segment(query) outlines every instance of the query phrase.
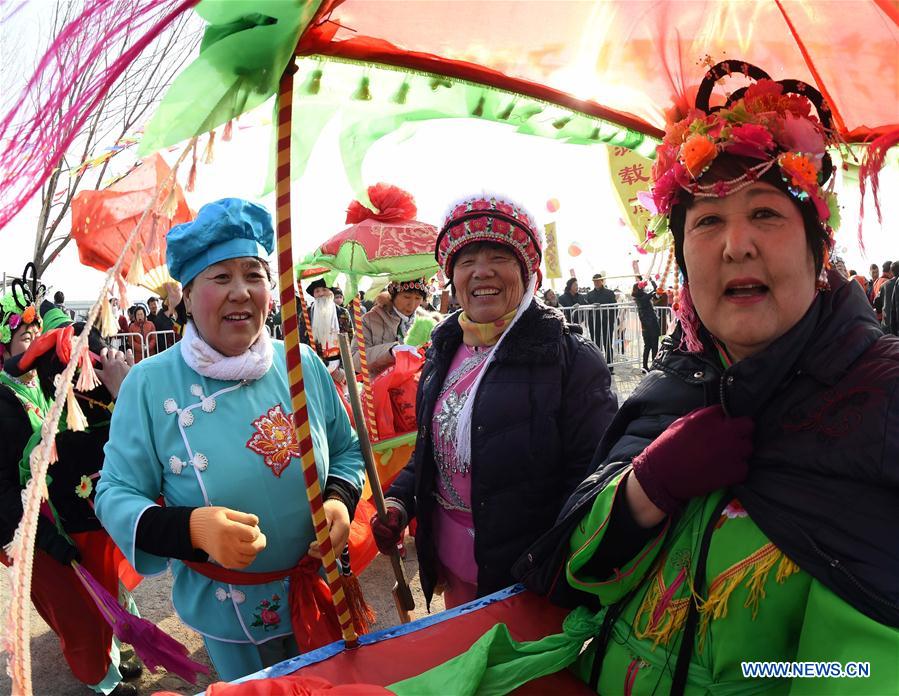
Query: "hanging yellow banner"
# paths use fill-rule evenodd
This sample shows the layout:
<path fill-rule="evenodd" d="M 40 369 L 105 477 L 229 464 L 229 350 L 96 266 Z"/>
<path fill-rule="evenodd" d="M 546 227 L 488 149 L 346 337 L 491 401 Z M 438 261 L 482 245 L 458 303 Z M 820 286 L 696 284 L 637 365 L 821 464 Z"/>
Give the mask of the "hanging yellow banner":
<path fill-rule="evenodd" d="M 652 215 L 638 202 L 637 192 L 650 190 L 652 161 L 627 148 L 619 146 L 607 146 L 611 180 L 618 196 L 624 214 L 623 218 L 631 229 L 637 241 L 637 244 L 648 252 L 660 251 L 666 249 L 666 240 L 646 240 L 646 231 Z"/>
<path fill-rule="evenodd" d="M 562 276 L 559 258 L 556 230 L 556 222 L 545 223 L 545 234 L 544 259 L 547 279 L 560 279 Z"/>

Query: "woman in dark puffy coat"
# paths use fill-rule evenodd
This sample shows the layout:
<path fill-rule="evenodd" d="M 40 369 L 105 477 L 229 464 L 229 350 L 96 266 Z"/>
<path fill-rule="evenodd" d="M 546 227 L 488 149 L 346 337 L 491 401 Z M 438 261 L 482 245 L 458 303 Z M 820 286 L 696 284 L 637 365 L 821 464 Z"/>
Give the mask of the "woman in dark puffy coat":
<path fill-rule="evenodd" d="M 438 237 L 436 255 L 463 308 L 436 328 L 420 380 L 417 401 L 419 433 L 413 458 L 388 491 L 388 518 L 373 518 L 372 526 L 382 552 L 397 543 L 409 519 L 417 518 L 416 542 L 422 586 L 428 603 L 439 583 L 444 586 L 446 607 L 452 607 L 512 584 L 511 565 L 527 546 L 552 526 L 564 501 L 586 474 L 595 449 L 618 404 L 610 388 L 610 374 L 596 346 L 572 331 L 559 311 L 534 300 L 541 253 L 540 236 L 532 219 L 519 205 L 492 197 L 475 197 L 454 205 Z"/>

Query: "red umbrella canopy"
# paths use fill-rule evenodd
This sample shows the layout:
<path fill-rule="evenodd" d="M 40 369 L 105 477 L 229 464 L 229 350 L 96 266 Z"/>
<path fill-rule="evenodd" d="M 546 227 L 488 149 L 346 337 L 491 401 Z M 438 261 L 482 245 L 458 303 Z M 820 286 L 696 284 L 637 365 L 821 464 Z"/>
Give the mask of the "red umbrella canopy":
<path fill-rule="evenodd" d="M 300 40 L 300 52 L 406 67 L 453 76 L 561 103 L 582 100 L 580 110 L 606 117 L 613 115 L 597 107 L 618 111 L 617 123 L 653 136 L 665 125 L 665 109 L 700 82 L 708 65 L 724 60 L 745 60 L 762 68 L 775 79 L 796 78 L 816 87 L 831 104 L 836 130 L 846 140 L 866 140 L 899 123 L 899 10 L 892 0 L 757 0 L 660 0 L 635 2 L 628 0 L 557 2 L 553 0 L 460 0 L 434 3 L 423 0 L 331 0 L 318 12 L 332 21 L 311 26 Z"/>
<path fill-rule="evenodd" d="M 165 283 L 172 281 L 167 269 L 165 235 L 172 226 L 190 221 L 193 217 L 180 185 L 170 179 L 170 168 L 158 153 L 145 159 L 133 170 L 106 189 L 95 191 L 81 191 L 74 198 L 72 204 L 72 235 L 77 244 L 81 263 L 105 272 L 114 265 L 125 243 L 147 206 L 153 203 L 153 207 L 141 226 L 137 243 L 127 251 L 121 274 L 123 278 L 135 269 L 135 258 L 139 254 L 144 277 L 137 279 L 132 272 L 129 280 L 140 284 L 154 292 L 161 293 Z"/>

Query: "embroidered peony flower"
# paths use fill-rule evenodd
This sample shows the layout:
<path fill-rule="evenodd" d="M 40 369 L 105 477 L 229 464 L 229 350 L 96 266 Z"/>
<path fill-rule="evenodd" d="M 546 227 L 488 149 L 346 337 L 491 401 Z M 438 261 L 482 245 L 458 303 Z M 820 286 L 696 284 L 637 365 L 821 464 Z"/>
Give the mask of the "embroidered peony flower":
<path fill-rule="evenodd" d="M 228 598 L 228 594 L 224 588 L 220 587 L 216 589 L 215 594 L 216 598 L 221 602 L 224 602 Z"/>
<path fill-rule="evenodd" d="M 264 462 L 272 471 L 276 477 L 280 477 L 283 471 L 290 463 L 293 457 L 300 457 L 299 446 L 291 419 L 279 404 L 272 408 L 264 415 L 256 419 L 252 424 L 256 431 L 246 443 L 247 448 L 263 456 Z"/>
<path fill-rule="evenodd" d="M 79 482 L 74 489 L 77 496 L 83 499 L 88 499 L 93 490 L 92 480 L 87 475 L 82 475 Z"/>
<path fill-rule="evenodd" d="M 770 150 L 774 149 L 775 142 L 769 130 L 761 125 L 747 123 L 731 128 L 729 141 L 726 146 L 727 152 L 734 155 L 754 158 L 763 160 L 768 159 Z"/>
<path fill-rule="evenodd" d="M 497 201 L 495 206 L 496 210 L 510 216 L 514 216 L 514 211 L 513 206 L 509 204 L 504 202 Z"/>
<path fill-rule="evenodd" d="M 273 594 L 272 596 L 272 600 L 278 602 L 276 601 L 280 601 L 280 596 L 276 594 Z"/>
<path fill-rule="evenodd" d="M 268 609 L 263 609 L 260 614 L 260 618 L 265 626 L 276 626 L 280 624 L 280 617 L 278 613 L 272 610 Z"/>
<path fill-rule="evenodd" d="M 687 170 L 694 179 L 698 179 L 708 166 L 710 165 L 717 155 L 717 149 L 714 143 L 705 136 L 698 134 L 694 134 L 688 138 L 681 150 L 681 158 Z"/>
<path fill-rule="evenodd" d="M 260 602 L 260 606 L 264 607 L 268 607 L 270 604 L 271 603 L 267 600 L 265 599 Z"/>
<path fill-rule="evenodd" d="M 471 203 L 471 211 L 479 211 L 488 210 L 492 207 L 489 201 L 484 199 L 477 199 Z"/>

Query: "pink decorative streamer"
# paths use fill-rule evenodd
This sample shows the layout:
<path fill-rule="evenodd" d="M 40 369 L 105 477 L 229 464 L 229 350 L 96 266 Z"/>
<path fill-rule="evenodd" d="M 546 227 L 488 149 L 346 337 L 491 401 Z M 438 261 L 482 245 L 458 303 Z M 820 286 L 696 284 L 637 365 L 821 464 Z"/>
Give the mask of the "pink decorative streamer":
<path fill-rule="evenodd" d="M 165 633 L 148 621 L 124 610 L 115 598 L 80 564 L 72 563 L 75 573 L 91 596 L 100 612 L 113 629 L 115 635 L 120 640 L 131 645 L 150 671 L 154 671 L 160 665 L 168 671 L 177 674 L 190 683 L 195 684 L 198 672 L 209 674 L 209 668 L 191 659 L 185 646 Z"/>
<path fill-rule="evenodd" d="M 4 228 L 47 179 L 77 135 L 95 111 L 110 88 L 131 63 L 177 18 L 197 4 L 200 0 L 96 0 L 89 3 L 83 13 L 64 27 L 43 57 L 17 103 L 0 121 L 0 175 L 4 184 L 0 189 L 0 229 Z M 70 106 L 66 102 L 71 86 L 80 82 L 101 62 L 105 51 L 130 35 L 137 37 L 120 56 L 105 69 L 92 76 L 77 101 Z M 47 129 L 48 115 L 62 113 L 61 124 Z"/>
<path fill-rule="evenodd" d="M 682 345 L 690 352 L 697 353 L 702 352 L 703 346 L 698 334 L 699 328 L 699 319 L 694 306 L 689 288 L 689 284 L 685 279 L 675 305 L 675 313 L 682 327 L 683 339 Z"/>

